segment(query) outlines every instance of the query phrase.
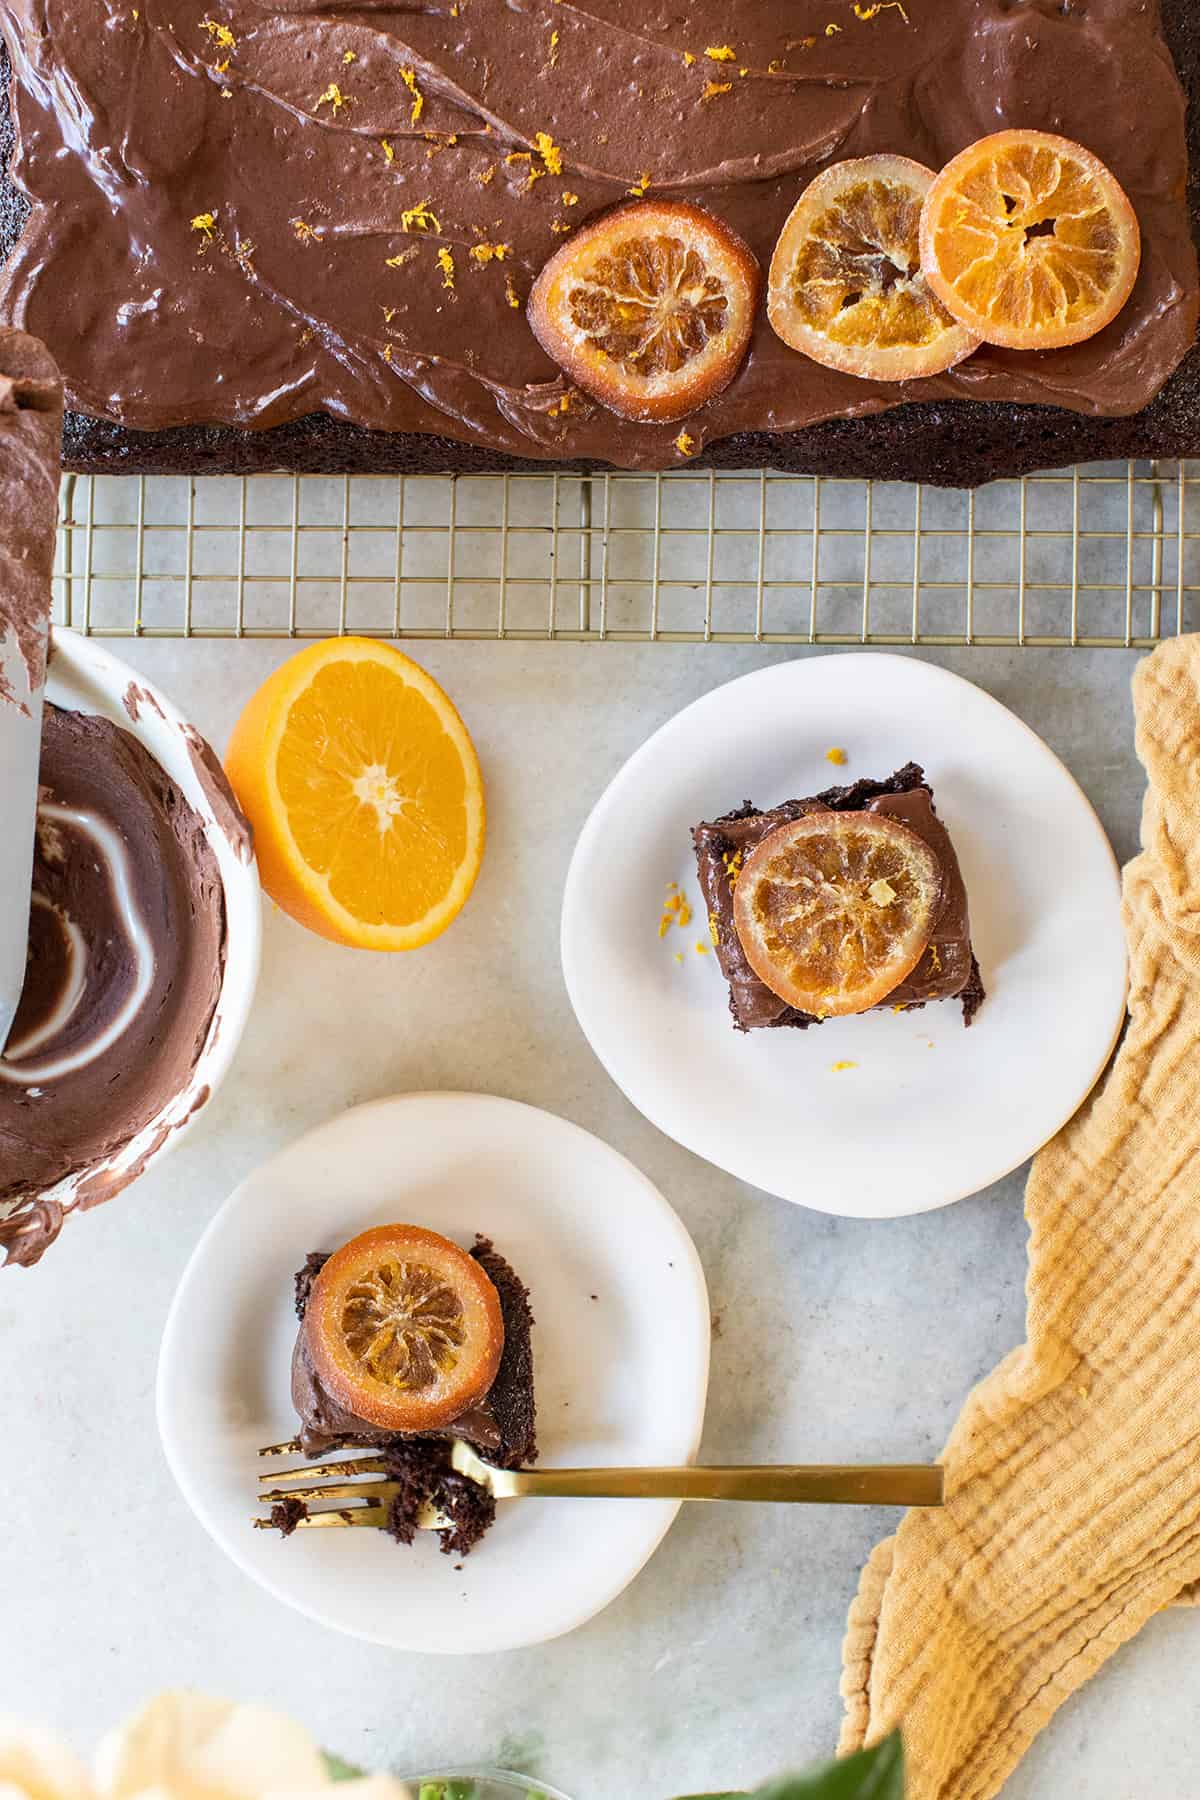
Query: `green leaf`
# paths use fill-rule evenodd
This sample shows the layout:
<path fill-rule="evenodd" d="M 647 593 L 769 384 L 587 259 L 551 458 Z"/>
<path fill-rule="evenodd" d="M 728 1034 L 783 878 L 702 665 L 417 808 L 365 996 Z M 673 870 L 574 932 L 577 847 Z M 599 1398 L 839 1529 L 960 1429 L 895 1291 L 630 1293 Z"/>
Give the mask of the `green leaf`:
<path fill-rule="evenodd" d="M 322 1754 L 330 1777 L 333 1782 L 357 1779 L 363 1775 L 364 1771 L 325 1750 Z"/>
<path fill-rule="evenodd" d="M 849 1757 L 799 1775 L 784 1777 L 769 1783 L 754 1794 L 730 1793 L 691 1797 L 691 1800 L 904 1800 L 904 1762 L 900 1733 L 894 1733 L 878 1745 Z"/>

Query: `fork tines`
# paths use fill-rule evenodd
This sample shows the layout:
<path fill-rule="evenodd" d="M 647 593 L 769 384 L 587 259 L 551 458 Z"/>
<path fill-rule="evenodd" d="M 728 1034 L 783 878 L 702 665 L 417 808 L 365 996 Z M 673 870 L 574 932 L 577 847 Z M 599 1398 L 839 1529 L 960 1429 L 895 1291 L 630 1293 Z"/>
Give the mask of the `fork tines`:
<path fill-rule="evenodd" d="M 398 1481 L 349 1479 L 345 1477 L 386 1476 L 386 1463 L 381 1456 L 354 1456 L 282 1469 L 260 1478 L 277 1484 L 259 1489 L 258 1502 L 271 1508 L 267 1517 L 255 1516 L 252 1522 L 256 1530 L 276 1529 L 286 1536 L 299 1529 L 328 1528 L 384 1528 L 388 1522 L 391 1502 L 401 1490 Z M 415 1521 L 419 1529 L 445 1529 L 450 1523 L 428 1503 L 422 1507 Z M 261 1459 L 297 1453 L 302 1446 L 294 1439 L 282 1444 L 264 1447 L 258 1453 Z M 352 1500 L 357 1503 L 313 1511 L 314 1503 Z"/>

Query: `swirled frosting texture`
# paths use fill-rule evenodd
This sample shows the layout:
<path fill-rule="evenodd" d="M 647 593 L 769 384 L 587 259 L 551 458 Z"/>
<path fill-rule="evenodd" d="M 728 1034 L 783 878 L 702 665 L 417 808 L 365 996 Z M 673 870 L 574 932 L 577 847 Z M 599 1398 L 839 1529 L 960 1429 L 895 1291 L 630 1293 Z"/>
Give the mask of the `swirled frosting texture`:
<path fill-rule="evenodd" d="M 34 1262 L 57 1232 L 65 1206 L 98 1204 L 132 1179 L 140 1167 L 118 1159 L 188 1086 L 207 1039 L 218 1000 L 225 952 L 226 912 L 219 867 L 198 815 L 165 772 L 135 738 L 107 720 L 46 705 L 43 725 L 41 777 L 28 968 L 19 1010 L 0 1067 L 0 1246 L 13 1261 Z"/>
<path fill-rule="evenodd" d="M 579 221 L 643 188 L 704 203 L 741 232 L 764 264 L 800 188 L 826 161 L 888 149 L 937 167 L 975 138 L 1005 126 L 1036 126 L 1081 140 L 1114 168 L 1139 212 L 1145 255 L 1135 295 L 1117 322 L 1087 344 L 1045 355 L 984 350 L 947 375 L 902 386 L 868 383 L 818 367 L 780 344 L 760 317 L 747 361 L 730 388 L 686 423 L 690 450 L 739 431 L 784 432 L 917 399 L 973 398 L 1050 404 L 1111 416 L 1142 409 L 1185 355 L 1197 328 L 1197 272 L 1187 207 L 1184 99 L 1159 28 L 1157 0 L 794 0 L 786 6 L 748 0 L 283 0 L 138 0 L 2 0 L 0 11 L 18 79 L 16 177 L 35 205 L 5 278 L 4 315 L 43 337 L 62 364 L 74 408 L 137 429 L 212 422 L 265 427 L 321 410 L 373 428 L 441 434 L 515 455 L 656 467 L 679 462 L 678 427 L 629 425 L 567 389 L 527 328 L 522 305 L 538 268 Z"/>

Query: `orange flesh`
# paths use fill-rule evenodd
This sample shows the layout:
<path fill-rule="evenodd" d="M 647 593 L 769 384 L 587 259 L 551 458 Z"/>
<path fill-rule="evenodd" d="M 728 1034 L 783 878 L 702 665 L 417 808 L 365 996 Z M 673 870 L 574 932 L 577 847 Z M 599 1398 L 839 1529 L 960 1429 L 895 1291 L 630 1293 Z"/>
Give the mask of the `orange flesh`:
<path fill-rule="evenodd" d="M 922 206 L 934 173 L 907 158 L 883 153 L 832 165 L 807 186 L 786 222 L 773 255 L 769 279 L 768 314 L 773 330 L 788 344 L 820 363 L 866 379 L 904 381 L 941 373 L 977 348 L 977 339 L 958 324 L 929 287 L 920 267 L 919 231 Z"/>
<path fill-rule="evenodd" d="M 327 878 L 332 896 L 355 915 L 373 924 L 407 925 L 422 918 L 448 889 L 467 848 L 466 779 L 462 762 L 426 698 L 375 664 L 334 664 L 320 672 L 290 709 L 277 764 L 278 785 L 297 847 L 308 866 Z"/>
<path fill-rule="evenodd" d="M 573 324 L 593 345 L 630 374 L 649 376 L 678 372 L 724 330 L 729 308 L 723 287 L 696 252 L 677 237 L 660 235 L 650 238 L 625 238 L 586 269 L 567 295 Z"/>
<path fill-rule="evenodd" d="M 343 944 L 381 950 L 412 949 L 431 940 L 452 921 L 471 891 L 482 855 L 485 825 L 482 779 L 470 737 L 448 697 L 420 667 L 385 643 L 349 637 L 313 645 L 282 664 L 250 699 L 236 725 L 226 756 L 226 770 L 253 827 L 262 885 L 273 900 L 305 925 Z"/>
<path fill-rule="evenodd" d="M 734 894 L 734 925 L 751 966 L 771 990 L 804 1012 L 820 1017 L 862 1012 L 881 1002 L 917 964 L 930 939 L 942 898 L 942 869 L 930 847 L 905 825 L 879 814 L 811 814 L 770 834 L 744 864 Z"/>
<path fill-rule="evenodd" d="M 1086 339 L 1112 320 L 1131 292 L 1140 262 L 1140 236 L 1133 208 L 1112 174 L 1085 148 L 1039 133 L 1006 132 L 970 148 L 949 164 L 930 191 L 922 231 L 922 258 L 928 278 L 953 314 L 992 343 L 1018 348 L 1061 347 Z"/>
<path fill-rule="evenodd" d="M 951 316 L 920 278 L 918 243 L 921 196 L 877 180 L 859 182 L 816 218 L 791 274 L 792 299 L 802 320 L 839 343 L 855 346 L 901 347 L 930 345 L 953 324 Z"/>
<path fill-rule="evenodd" d="M 641 200 L 584 225 L 551 258 L 535 280 L 528 306 L 529 323 L 544 349 L 579 387 L 623 417 L 667 422 L 688 416 L 722 390 L 736 373 L 749 345 L 760 282 L 757 262 L 740 238 L 706 210 L 685 202 Z"/>
<path fill-rule="evenodd" d="M 331 1257 L 316 1279 L 305 1315 L 305 1330 L 314 1365 L 332 1396 L 354 1415 L 385 1430 L 410 1431 L 437 1428 L 450 1422 L 484 1398 L 495 1379 L 505 1339 L 497 1291 L 477 1261 L 441 1235 L 413 1226 L 385 1226 L 363 1233 Z"/>

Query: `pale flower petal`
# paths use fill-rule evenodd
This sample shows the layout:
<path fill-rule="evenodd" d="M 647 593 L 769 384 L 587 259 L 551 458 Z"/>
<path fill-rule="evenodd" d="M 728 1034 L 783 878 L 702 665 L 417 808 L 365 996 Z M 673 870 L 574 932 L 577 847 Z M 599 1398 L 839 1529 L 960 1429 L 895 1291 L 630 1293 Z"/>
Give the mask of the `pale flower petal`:
<path fill-rule="evenodd" d="M 0 1717 L 0 1797 L 4 1800 L 93 1800 L 92 1784 L 85 1765 L 49 1732 Z"/>
<path fill-rule="evenodd" d="M 257 1800 L 271 1789 L 322 1790 L 330 1784 L 323 1756 L 308 1732 L 287 1718 L 263 1708 L 235 1704 L 188 1692 L 167 1692 L 152 1700 L 130 1723 L 104 1741 L 96 1757 L 97 1780 L 103 1800 L 131 1800 L 154 1789 L 167 1800 Z"/>

